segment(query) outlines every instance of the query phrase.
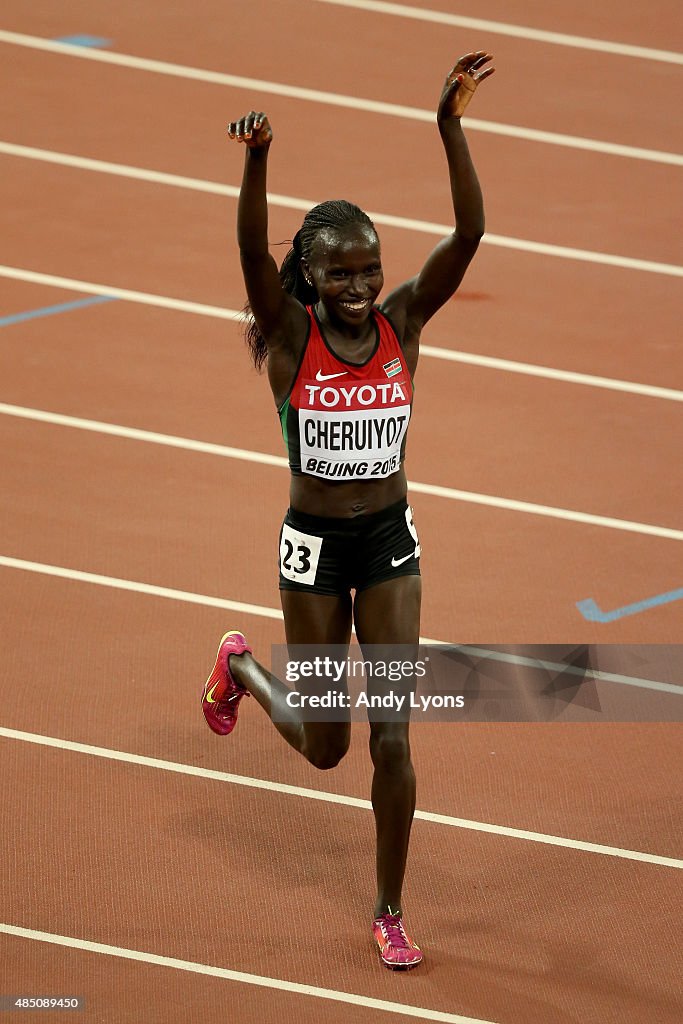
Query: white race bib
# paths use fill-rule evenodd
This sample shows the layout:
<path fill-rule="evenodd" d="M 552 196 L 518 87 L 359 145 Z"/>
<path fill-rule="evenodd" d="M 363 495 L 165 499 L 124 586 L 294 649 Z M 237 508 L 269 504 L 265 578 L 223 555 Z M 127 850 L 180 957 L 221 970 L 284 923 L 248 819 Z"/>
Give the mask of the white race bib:
<path fill-rule="evenodd" d="M 309 585 L 313 585 L 315 581 L 322 543 L 322 538 L 306 534 L 296 530 L 284 522 L 282 529 L 280 544 L 280 572 L 284 578 L 291 581 Z"/>

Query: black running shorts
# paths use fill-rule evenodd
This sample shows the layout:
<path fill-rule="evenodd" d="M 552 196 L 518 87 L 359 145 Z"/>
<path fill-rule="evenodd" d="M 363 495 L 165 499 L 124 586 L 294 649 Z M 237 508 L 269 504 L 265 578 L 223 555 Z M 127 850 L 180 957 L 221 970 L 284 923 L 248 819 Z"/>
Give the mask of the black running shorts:
<path fill-rule="evenodd" d="M 352 589 L 361 591 L 386 580 L 408 575 L 419 575 L 420 546 L 411 511 L 405 499 L 376 513 L 349 518 L 316 517 L 290 508 L 286 514 L 280 535 L 279 568 L 279 589 L 331 595 L 347 593 Z"/>

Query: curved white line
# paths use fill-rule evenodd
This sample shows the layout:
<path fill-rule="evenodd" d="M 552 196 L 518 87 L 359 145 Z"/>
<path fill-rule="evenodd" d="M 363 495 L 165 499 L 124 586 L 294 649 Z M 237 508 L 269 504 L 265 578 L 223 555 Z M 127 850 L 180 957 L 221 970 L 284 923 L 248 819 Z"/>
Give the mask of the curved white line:
<path fill-rule="evenodd" d="M 509 36 L 523 40 L 567 46 L 601 53 L 683 65 L 683 55 L 677 52 L 633 45 L 562 33 L 485 19 L 465 17 L 447 12 L 376 0 L 316 0 L 321 3 L 364 10 L 370 12 L 407 18 L 444 25 L 449 25 L 475 31 Z"/>
<path fill-rule="evenodd" d="M 136 950 L 73 937 L 26 928 L 0 922 L 0 932 L 12 936 L 115 957 L 232 981 L 244 984 L 372 1009 L 445 1024 L 495 1024 L 493 1022 L 386 1000 L 294 982 L 279 978 L 258 975 L 175 958 L 144 951 Z M 150 1019 L 149 1010 L 141 1007 L 139 1020 Z M 226 1020 L 235 1019 L 232 1013 L 226 1013 Z"/>
<path fill-rule="evenodd" d="M 288 469 L 288 461 L 283 457 L 124 426 L 0 403 L 0 415 L 9 415 L 25 419 L 178 448 Z M 679 541 L 683 540 L 683 530 L 593 514 L 448 487 L 411 481 L 408 488 L 413 492 L 500 509 L 559 519 L 565 521 Z"/>
<path fill-rule="evenodd" d="M 0 30 L 0 41 L 9 44 L 91 61 L 230 87 L 311 102 L 435 124 L 435 111 L 348 95 L 324 91 L 260 79 L 217 72 L 104 50 L 100 50 L 49 40 L 43 38 Z M 599 152 L 611 155 L 678 165 L 683 161 L 683 155 L 599 140 L 467 117 L 463 120 L 468 129 L 537 142 Z"/>
<path fill-rule="evenodd" d="M 187 603 L 281 621 L 283 617 L 282 611 L 278 609 L 129 580 L 58 566 L 0 555 L 0 566 L 73 581 L 80 582 Z M 583 671 L 564 664 L 475 646 L 469 644 L 457 645 L 464 654 L 509 664 L 545 669 L 580 676 L 589 675 L 597 681 L 614 683 L 654 691 L 668 693 L 678 697 L 683 696 L 683 686 L 656 680 L 597 670 Z M 418 639 L 421 644 L 456 646 L 451 643 L 422 636 Z"/>
<path fill-rule="evenodd" d="M 93 172 L 167 185 L 210 194 L 238 198 L 240 189 L 236 186 L 83 157 L 4 142 L 0 142 L 0 153 L 25 159 L 30 159 Z M 604 265 L 683 277 L 683 266 L 636 258 L 504 236 L 488 232 L 483 238 L 483 243 L 516 250 Z M 377 224 L 444 237 L 452 233 L 454 226 L 368 210 L 369 215 Z M 267 196 L 269 205 L 304 211 L 309 210 L 318 201 L 269 192 Z"/>
<path fill-rule="evenodd" d="M 371 801 L 330 792 L 321 791 L 227 773 L 195 766 L 48 736 L 0 727 L 0 737 L 36 744 L 196 777 L 308 799 L 368 810 L 372 809 Z M 683 869 L 683 860 L 524 830 L 464 819 L 446 815 L 416 810 L 415 819 L 443 825 L 497 835 L 666 867 Z"/>

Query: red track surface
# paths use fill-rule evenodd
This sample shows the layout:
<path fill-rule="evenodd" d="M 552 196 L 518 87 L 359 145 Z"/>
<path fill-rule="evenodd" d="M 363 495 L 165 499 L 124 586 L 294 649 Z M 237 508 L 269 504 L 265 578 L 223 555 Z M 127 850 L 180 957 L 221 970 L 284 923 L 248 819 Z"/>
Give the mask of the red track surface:
<path fill-rule="evenodd" d="M 424 967 L 404 977 L 381 970 L 370 946 L 368 920 L 374 873 L 371 811 L 34 742 L 0 734 L 5 799 L 0 890 L 0 994 L 82 994 L 86 1021 L 202 1022 L 415 1020 L 417 1016 L 263 987 L 266 977 L 400 1004 L 498 1024 L 673 1024 L 678 1021 L 680 873 L 675 867 L 419 819 L 414 826 L 406 896 L 409 926 L 427 952 Z M 671 152 L 683 151 L 673 132 L 681 100 L 677 66 L 423 23 L 300 0 L 294 5 L 261 0 L 227 13 L 224 4 L 121 4 L 116 10 L 72 0 L 40 10 L 9 2 L 1 28 L 51 39 L 81 31 L 110 38 L 116 52 L 422 108 L 433 107 L 441 75 L 463 50 L 489 46 L 499 70 L 476 99 L 475 117 Z M 246 706 L 235 737 L 221 742 L 207 731 L 199 710 L 199 690 L 222 629 L 240 624 L 263 659 L 284 634 L 278 620 L 0 566 L 4 666 L 0 728 L 366 800 L 370 774 L 365 727 L 355 725 L 352 751 L 335 773 L 320 775 L 285 746 L 257 707 Z M 274 547 L 288 487 L 283 469 L 2 415 L 0 555 L 277 609 Z M 274 193 L 315 200 L 340 193 L 377 212 L 441 223 L 450 220 L 443 162 L 435 129 L 428 124 L 165 76 L 2 43 L 3 141 L 237 185 L 243 153 L 223 140 L 223 123 L 252 106 L 268 110 L 276 130 L 270 185 Z M 423 357 L 406 468 L 416 481 L 681 530 L 681 403 Z M 681 639 L 681 601 L 605 624 L 585 622 L 575 604 L 590 595 L 607 610 L 682 587 L 681 541 L 419 494 L 413 498 L 424 550 L 424 635 L 470 643 L 673 643 Z M 0 327 L 0 402 L 280 455 L 281 443 L 266 381 L 250 371 L 236 325 L 213 318 L 119 301 Z M 417 725 L 412 732 L 421 810 L 663 857 L 680 858 L 680 728 L 674 724 Z M 34 271 L 232 308 L 244 303 L 234 238 L 234 199 L 2 155 L 4 193 L 0 263 Z M 461 293 L 428 327 L 426 344 L 668 388 L 683 389 L 679 280 L 669 276 L 483 245 Z M 680 263 L 680 168 L 471 131 L 469 139 L 484 186 L 489 230 L 497 234 L 666 263 Z M 675 50 L 675 4 L 661 1 L 640 14 L 585 2 L 551 16 L 546 4 L 490 2 L 462 14 Z M 388 286 L 415 272 L 435 236 L 383 227 Z M 0 317 L 78 299 L 78 292 L 0 278 Z M 125 949 L 258 976 L 258 984 L 120 957 Z M 274 207 L 270 237 L 290 239 L 302 214 Z M 40 932 L 117 948 L 99 952 L 49 943 Z"/>

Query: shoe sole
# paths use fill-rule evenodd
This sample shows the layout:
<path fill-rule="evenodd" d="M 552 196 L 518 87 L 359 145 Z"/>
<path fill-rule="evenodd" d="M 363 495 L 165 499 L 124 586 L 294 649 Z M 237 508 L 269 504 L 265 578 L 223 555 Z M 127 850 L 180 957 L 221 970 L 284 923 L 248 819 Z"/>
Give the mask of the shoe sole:
<path fill-rule="evenodd" d="M 424 957 L 414 963 L 408 964 L 396 964 L 388 962 L 382 958 L 380 953 L 380 963 L 388 969 L 394 971 L 406 971 L 411 970 L 421 965 L 424 961 Z"/>

